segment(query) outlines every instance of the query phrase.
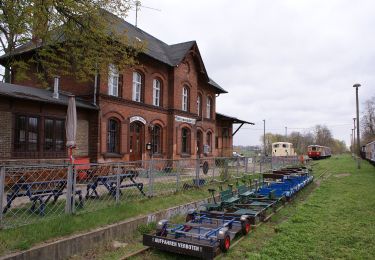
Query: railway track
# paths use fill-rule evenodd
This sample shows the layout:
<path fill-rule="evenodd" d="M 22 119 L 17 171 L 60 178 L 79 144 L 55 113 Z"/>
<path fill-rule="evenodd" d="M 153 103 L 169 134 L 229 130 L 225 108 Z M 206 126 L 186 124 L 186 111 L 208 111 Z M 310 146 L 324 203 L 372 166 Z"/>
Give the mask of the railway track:
<path fill-rule="evenodd" d="M 125 256 L 120 259 L 123 260 L 129 259 L 133 257 L 140 256 L 153 249 L 150 247 L 145 247 L 141 249 Z M 326 175 L 329 173 L 330 169 L 327 168 L 322 170 L 322 172 L 318 175 L 314 181 L 315 183 L 319 182 L 324 179 L 328 178 L 331 175 Z M 286 206 L 282 205 L 284 206 L 279 207 L 276 211 L 268 216 L 267 217 L 264 221 L 254 226 L 250 232 L 251 234 L 257 228 L 261 225 L 265 223 L 275 214 L 279 211 Z M 235 247 L 237 245 L 243 240 L 249 236 L 242 236 L 237 239 L 231 244 L 231 248 Z M 224 254 L 220 254 L 214 259 L 220 259 L 225 256 Z"/>

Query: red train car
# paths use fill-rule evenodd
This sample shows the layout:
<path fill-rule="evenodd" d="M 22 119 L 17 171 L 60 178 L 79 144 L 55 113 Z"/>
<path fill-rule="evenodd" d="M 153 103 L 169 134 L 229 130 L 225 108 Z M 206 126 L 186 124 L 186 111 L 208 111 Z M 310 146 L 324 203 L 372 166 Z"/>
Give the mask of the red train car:
<path fill-rule="evenodd" d="M 330 157 L 332 154 L 331 155 L 331 150 L 329 147 L 317 145 L 309 145 L 307 155 L 308 153 L 309 158 L 314 159 L 322 159 Z"/>

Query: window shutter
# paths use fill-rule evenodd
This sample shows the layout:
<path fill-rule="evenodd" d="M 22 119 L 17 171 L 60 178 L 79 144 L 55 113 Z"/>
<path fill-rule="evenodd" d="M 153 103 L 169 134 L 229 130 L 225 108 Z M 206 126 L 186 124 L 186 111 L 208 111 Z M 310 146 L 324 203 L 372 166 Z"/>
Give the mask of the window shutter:
<path fill-rule="evenodd" d="M 122 97 L 123 83 L 123 74 L 119 74 L 118 85 L 118 96 L 122 98 L 123 96 Z"/>

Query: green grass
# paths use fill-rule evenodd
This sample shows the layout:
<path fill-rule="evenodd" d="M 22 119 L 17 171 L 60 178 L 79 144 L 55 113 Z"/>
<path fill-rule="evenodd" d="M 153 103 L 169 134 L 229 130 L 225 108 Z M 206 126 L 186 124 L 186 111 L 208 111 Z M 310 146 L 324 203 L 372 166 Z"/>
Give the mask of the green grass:
<path fill-rule="evenodd" d="M 375 168 L 366 162 L 362 162 L 362 167 L 360 171 L 355 168 L 356 164 L 350 156 L 341 156 L 321 161 L 314 167 L 316 171 L 315 175 L 319 175 L 326 167 L 329 171 L 320 182 L 320 186 L 307 198 L 283 209 L 268 223 L 263 225 L 223 257 L 231 259 L 239 258 L 244 259 L 375 259 Z M 344 173 L 351 175 L 340 175 Z"/>

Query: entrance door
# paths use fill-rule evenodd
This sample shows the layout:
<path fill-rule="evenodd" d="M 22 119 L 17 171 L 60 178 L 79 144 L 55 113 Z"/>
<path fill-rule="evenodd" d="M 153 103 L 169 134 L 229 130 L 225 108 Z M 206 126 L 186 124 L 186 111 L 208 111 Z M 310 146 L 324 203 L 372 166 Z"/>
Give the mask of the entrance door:
<path fill-rule="evenodd" d="M 130 161 L 133 161 L 142 160 L 143 145 L 144 137 L 144 133 L 143 124 L 139 122 L 134 122 L 130 124 L 129 143 Z"/>
<path fill-rule="evenodd" d="M 203 152 L 203 135 L 201 131 L 199 129 L 197 132 L 197 151 L 198 155 L 202 154 Z"/>

